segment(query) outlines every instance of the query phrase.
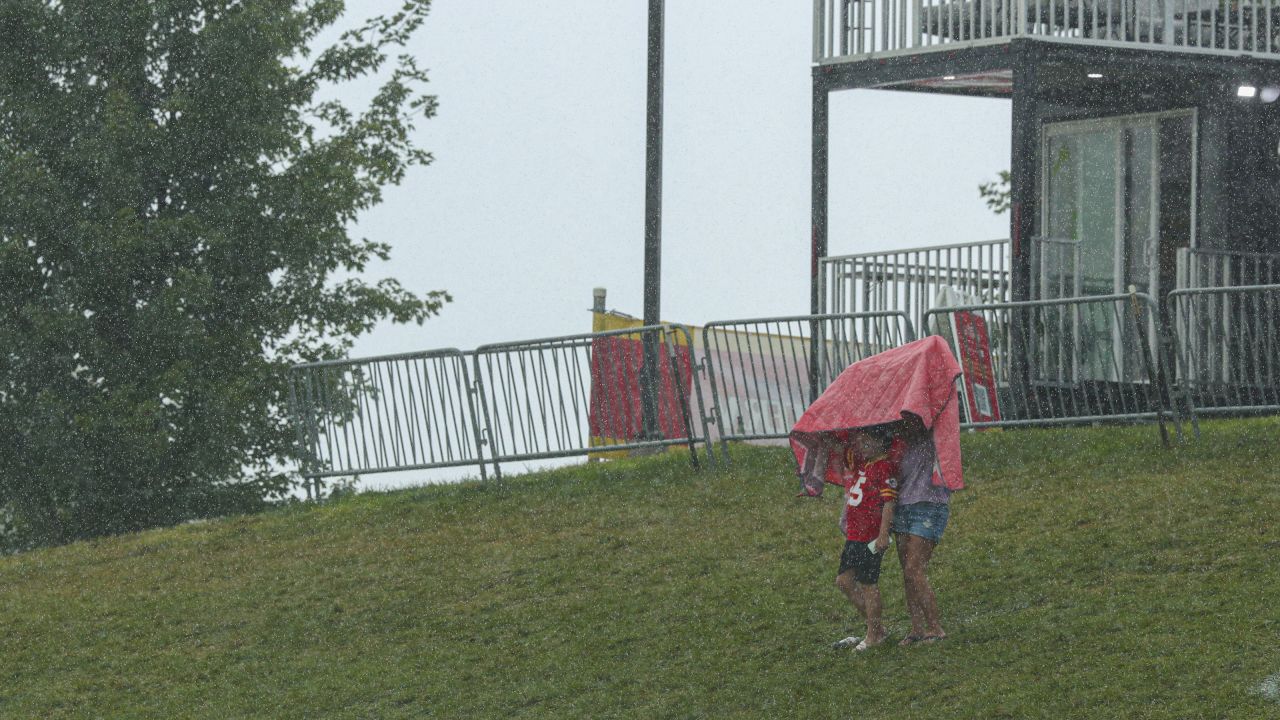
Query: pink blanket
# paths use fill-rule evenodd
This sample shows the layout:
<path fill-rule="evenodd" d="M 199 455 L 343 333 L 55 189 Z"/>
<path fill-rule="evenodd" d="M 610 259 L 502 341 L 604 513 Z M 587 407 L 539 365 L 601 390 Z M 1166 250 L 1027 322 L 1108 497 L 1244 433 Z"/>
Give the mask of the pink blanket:
<path fill-rule="evenodd" d="M 962 371 L 946 342 L 939 336 L 930 336 L 854 363 L 844 370 L 798 420 L 790 433 L 790 442 L 802 475 L 815 467 L 813 452 L 846 444 L 850 429 L 918 419 L 932 434 L 939 464 L 933 478 L 934 484 L 957 490 L 964 487 L 960 455 L 958 402 L 955 381 Z M 811 494 L 821 494 L 821 482 L 818 478 L 816 489 L 809 486 Z"/>

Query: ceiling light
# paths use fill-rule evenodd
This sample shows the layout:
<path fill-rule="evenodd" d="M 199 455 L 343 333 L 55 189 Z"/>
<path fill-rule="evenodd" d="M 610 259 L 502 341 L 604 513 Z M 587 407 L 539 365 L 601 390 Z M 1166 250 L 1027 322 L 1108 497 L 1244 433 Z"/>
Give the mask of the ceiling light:
<path fill-rule="evenodd" d="M 1100 79 L 1104 76 L 1100 73 L 1092 72 L 1094 73 L 1087 73 L 1087 77 L 1091 79 Z"/>
<path fill-rule="evenodd" d="M 941 79 L 948 81 L 955 80 L 957 76 L 953 75 L 946 75 Z"/>
<path fill-rule="evenodd" d="M 1257 87 L 1250 85 L 1240 85 L 1237 90 L 1237 96 L 1243 98 L 1254 98 L 1257 94 Z"/>
<path fill-rule="evenodd" d="M 1274 86 L 1265 86 L 1260 89 L 1259 96 L 1262 103 L 1271 103 L 1280 98 L 1280 87 Z"/>

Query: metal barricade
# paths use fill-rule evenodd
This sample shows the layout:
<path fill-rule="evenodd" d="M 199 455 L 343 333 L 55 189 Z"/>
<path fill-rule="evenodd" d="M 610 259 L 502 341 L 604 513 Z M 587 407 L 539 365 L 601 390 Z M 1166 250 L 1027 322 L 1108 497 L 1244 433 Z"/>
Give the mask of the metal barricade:
<path fill-rule="evenodd" d="M 994 371 L 1000 419 L 975 423 L 970 419 L 968 402 L 961 402 L 962 428 L 1054 425 L 1126 420 L 1158 420 L 1162 435 L 1167 441 L 1166 419 L 1172 417 L 1181 438 L 1181 418 L 1169 390 L 1164 370 L 1169 364 L 1155 304 L 1147 294 L 1125 294 L 939 308 L 926 312 L 928 333 L 945 336 L 963 367 L 967 354 L 952 318 L 966 312 L 980 320 L 990 340 L 989 353 Z"/>
<path fill-rule="evenodd" d="M 652 326 L 483 346 L 469 354 L 453 349 L 297 365 L 289 375 L 290 400 L 308 491 L 318 498 L 322 478 L 478 464 L 483 479 L 491 462 L 498 477 L 504 463 L 687 445 L 693 465 L 699 465 L 699 442 L 712 462 L 717 437 L 726 460 L 729 441 L 783 440 L 810 402 L 852 363 L 916 339 L 916 331 L 905 311 L 887 311 L 777 317 L 713 322 L 701 329 L 701 358 L 689 328 L 677 325 Z M 1195 423 L 1195 411 L 1233 413 L 1280 410 L 1280 285 L 1181 289 L 1170 294 L 1165 314 L 1177 332 L 1166 332 L 1155 302 L 1142 293 L 933 308 L 925 313 L 923 332 L 944 336 L 963 365 L 971 360 L 973 338 L 960 336 L 980 325 L 988 345 L 980 355 L 990 360 L 999 419 L 980 422 L 971 419 L 963 381 L 960 390 L 963 428 L 1157 420 L 1167 441 L 1166 419 L 1173 419 L 1179 437 L 1184 414 Z M 647 423 L 640 388 L 646 336 L 660 348 L 657 397 Z"/>
<path fill-rule="evenodd" d="M 1169 294 L 1169 309 L 1178 343 L 1178 367 L 1176 381 L 1180 389 L 1187 394 L 1199 413 L 1234 414 L 1280 410 L 1280 284 L 1231 287 L 1215 287 L 1175 290 Z"/>
<path fill-rule="evenodd" d="M 904 311 L 883 312 L 809 315 L 712 322 L 702 329 L 704 352 L 703 366 L 707 374 L 723 458 L 728 458 L 727 441 L 783 439 L 816 395 L 853 362 L 916 339 L 913 327 Z"/>
<path fill-rule="evenodd" d="M 712 458 L 698 375 L 693 371 L 692 340 L 687 327 L 662 325 L 482 346 L 474 351 L 474 372 L 483 416 L 483 433 L 496 474 L 501 475 L 499 463 L 575 456 L 596 453 L 687 445 L 694 465 L 698 465 L 697 441 L 706 442 L 708 457 Z M 661 351 L 661 372 L 654 427 L 645 432 L 640 383 L 644 336 L 656 336 Z"/>
<path fill-rule="evenodd" d="M 472 385 L 466 356 L 456 348 L 423 352 L 303 364 L 293 367 L 290 376 L 290 399 L 303 458 L 301 472 L 313 497 L 320 496 L 320 480 L 327 477 L 479 464 L 483 453 L 479 441 L 478 416 L 471 392 Z"/>

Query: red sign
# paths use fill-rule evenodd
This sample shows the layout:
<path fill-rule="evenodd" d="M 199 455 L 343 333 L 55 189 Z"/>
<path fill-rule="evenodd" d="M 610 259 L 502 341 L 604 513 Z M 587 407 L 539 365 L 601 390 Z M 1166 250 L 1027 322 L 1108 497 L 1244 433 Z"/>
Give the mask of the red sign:
<path fill-rule="evenodd" d="M 995 373 L 993 367 L 990 343 L 985 321 L 980 315 L 966 311 L 952 312 L 952 321 L 963 374 L 963 385 L 969 422 L 990 422 L 1000 420 Z"/>

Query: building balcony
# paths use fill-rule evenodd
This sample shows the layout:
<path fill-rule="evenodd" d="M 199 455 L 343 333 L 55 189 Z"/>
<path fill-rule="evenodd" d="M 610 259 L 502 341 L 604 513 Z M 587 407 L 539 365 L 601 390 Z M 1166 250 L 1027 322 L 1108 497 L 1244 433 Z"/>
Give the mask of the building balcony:
<path fill-rule="evenodd" d="M 813 61 L 820 65 L 918 53 L 943 52 L 986 45 L 998 45 L 1020 38 L 1096 46 L 1280 59 L 1280 0 L 814 0 Z"/>

